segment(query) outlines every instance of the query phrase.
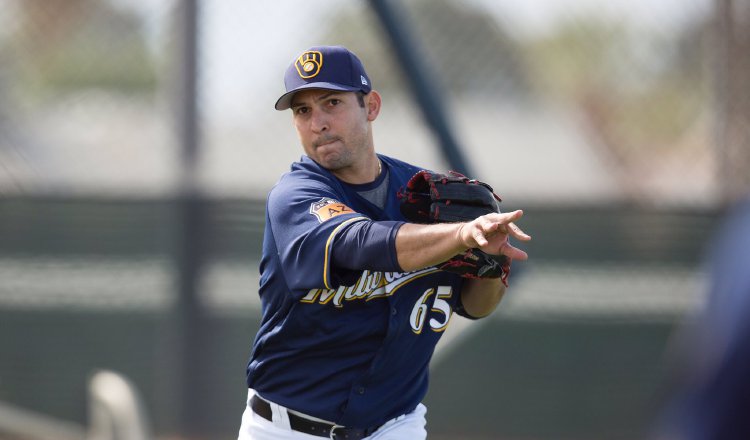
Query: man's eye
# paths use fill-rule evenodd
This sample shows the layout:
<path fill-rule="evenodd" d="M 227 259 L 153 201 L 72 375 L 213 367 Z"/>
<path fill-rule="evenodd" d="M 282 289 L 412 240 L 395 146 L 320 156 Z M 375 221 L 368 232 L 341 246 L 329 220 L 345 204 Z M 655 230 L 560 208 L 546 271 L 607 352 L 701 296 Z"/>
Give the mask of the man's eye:
<path fill-rule="evenodd" d="M 308 112 L 310 110 L 306 107 L 298 107 L 295 111 L 296 114 L 304 114 Z"/>
<path fill-rule="evenodd" d="M 330 104 L 334 106 L 340 104 L 342 100 L 334 98 L 329 101 Z"/>

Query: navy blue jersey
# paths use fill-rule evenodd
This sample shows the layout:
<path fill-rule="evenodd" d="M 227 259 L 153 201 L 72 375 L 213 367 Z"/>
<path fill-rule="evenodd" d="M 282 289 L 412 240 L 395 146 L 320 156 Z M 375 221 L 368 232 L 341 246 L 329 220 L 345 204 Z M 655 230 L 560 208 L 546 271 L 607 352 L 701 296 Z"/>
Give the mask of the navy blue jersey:
<path fill-rule="evenodd" d="M 306 156 L 295 163 L 271 191 L 268 198 L 259 291 L 262 305 L 262 322 L 255 339 L 247 371 L 247 384 L 265 398 L 294 410 L 350 427 L 370 427 L 413 410 L 426 394 L 428 382 L 428 365 L 436 344 L 455 310 L 460 308 L 459 296 L 463 278 L 431 267 L 407 273 L 344 269 L 335 266 L 331 260 L 331 245 L 340 231 L 353 222 L 394 220 L 403 221 L 396 193 L 419 168 L 380 154 L 384 168 L 389 174 L 388 200 L 382 210 L 358 195 L 361 185 L 346 185 Z"/>

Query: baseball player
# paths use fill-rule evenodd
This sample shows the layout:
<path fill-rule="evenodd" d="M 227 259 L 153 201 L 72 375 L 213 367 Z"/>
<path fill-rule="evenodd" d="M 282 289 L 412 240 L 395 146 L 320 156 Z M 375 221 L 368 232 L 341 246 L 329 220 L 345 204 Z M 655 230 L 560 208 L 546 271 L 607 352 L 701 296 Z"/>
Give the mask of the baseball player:
<path fill-rule="evenodd" d="M 255 338 L 247 369 L 248 398 L 238 439 L 426 439 L 425 407 L 420 403 L 427 391 L 429 362 L 435 347 L 454 313 L 474 319 L 491 314 L 504 294 L 510 259 L 525 260 L 528 254 L 508 243 L 509 236 L 523 241 L 531 239 L 514 224 L 523 212 L 499 213 L 497 209 L 460 222 L 414 223 L 402 214 L 402 204 L 414 201 L 417 180 L 430 186 L 450 184 L 475 190 L 487 185 L 456 175 L 437 178 L 416 166 L 374 152 L 372 125 L 381 108 L 381 99 L 359 59 L 345 47 L 313 47 L 298 56 L 285 72 L 286 91 L 275 104 L 276 110 L 290 110 L 305 154 L 279 181 L 268 195 L 259 289 L 262 306 L 262 323 Z M 476 257 L 487 254 L 505 256 L 505 263 L 490 277 L 482 277 L 490 263 Z M 436 201 L 430 200 L 431 209 L 419 211 L 438 220 Z"/>

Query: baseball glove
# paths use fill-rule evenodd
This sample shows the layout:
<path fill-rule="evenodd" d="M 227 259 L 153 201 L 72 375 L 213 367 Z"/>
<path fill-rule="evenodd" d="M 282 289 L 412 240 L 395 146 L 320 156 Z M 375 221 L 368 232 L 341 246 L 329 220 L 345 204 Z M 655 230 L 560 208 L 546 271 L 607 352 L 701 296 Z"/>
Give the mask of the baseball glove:
<path fill-rule="evenodd" d="M 401 212 L 407 220 L 416 223 L 427 224 L 431 223 L 471 221 L 483 215 L 500 211 L 499 204 L 501 200 L 488 184 L 467 177 L 451 170 L 447 175 L 423 170 L 414 175 L 398 193 Z M 507 278 L 510 273 L 510 259 L 504 256 L 494 257 L 478 249 L 469 249 L 437 266 L 441 270 L 453 272 L 467 278 L 500 278 L 507 287 Z"/>

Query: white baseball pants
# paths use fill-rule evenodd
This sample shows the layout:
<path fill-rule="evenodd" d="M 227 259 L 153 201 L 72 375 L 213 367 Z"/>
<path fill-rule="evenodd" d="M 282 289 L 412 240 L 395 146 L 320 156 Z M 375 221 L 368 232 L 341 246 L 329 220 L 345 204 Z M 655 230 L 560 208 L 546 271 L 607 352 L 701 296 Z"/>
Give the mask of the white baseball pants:
<path fill-rule="evenodd" d="M 325 438 L 292 430 L 289 424 L 286 408 L 272 403 L 273 421 L 267 420 L 254 412 L 250 406 L 250 400 L 255 393 L 251 388 L 248 393 L 247 405 L 243 414 L 241 427 L 239 433 L 238 440 L 320 440 Z M 426 440 L 426 408 L 421 402 L 413 412 L 392 419 L 387 422 L 375 432 L 362 440 Z"/>

